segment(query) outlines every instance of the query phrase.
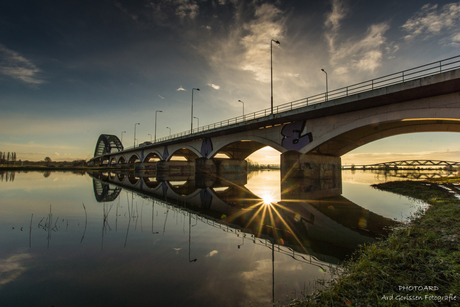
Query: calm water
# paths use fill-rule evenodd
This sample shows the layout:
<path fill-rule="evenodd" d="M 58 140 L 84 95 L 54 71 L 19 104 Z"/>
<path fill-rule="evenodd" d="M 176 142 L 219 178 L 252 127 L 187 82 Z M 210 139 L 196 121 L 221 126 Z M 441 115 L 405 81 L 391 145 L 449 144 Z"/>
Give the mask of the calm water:
<path fill-rule="evenodd" d="M 287 302 L 304 290 L 312 291 L 315 279 L 330 279 L 330 269 L 345 258 L 361 243 L 375 241 L 374 237 L 384 232 L 384 227 L 406 219 L 419 205 L 404 197 L 373 189 L 370 184 L 398 178 L 360 171 L 342 171 L 342 195 L 324 199 L 311 199 L 305 186 L 297 192 L 281 193 L 280 173 L 276 171 L 250 173 L 249 180 L 237 178 L 231 182 L 222 180 L 201 188 L 195 188 L 196 182 L 178 177 L 166 183 L 150 178 L 143 180 L 127 174 L 109 177 L 105 174 L 88 175 L 57 172 L 1 173 L 0 181 L 0 306 L 270 306 L 272 301 Z M 270 204 L 263 204 L 261 197 L 271 197 Z"/>

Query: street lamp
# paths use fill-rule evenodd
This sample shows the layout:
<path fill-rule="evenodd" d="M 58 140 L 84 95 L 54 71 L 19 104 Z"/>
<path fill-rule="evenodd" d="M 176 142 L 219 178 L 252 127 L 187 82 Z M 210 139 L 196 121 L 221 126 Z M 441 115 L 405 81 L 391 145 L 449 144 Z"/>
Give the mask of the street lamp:
<path fill-rule="evenodd" d="M 195 90 L 199 91 L 201 89 L 197 88 L 192 88 L 192 97 L 191 112 L 191 135 L 193 132 L 193 91 Z"/>
<path fill-rule="evenodd" d="M 161 110 L 157 110 L 156 112 L 155 110 L 155 132 L 154 139 L 154 143 L 156 143 L 156 137 L 157 121 L 157 114 L 158 112 L 162 112 Z"/>
<path fill-rule="evenodd" d="M 323 71 L 326 75 L 326 91 L 325 100 L 328 101 L 328 79 L 327 72 L 323 69 L 320 70 Z"/>
<path fill-rule="evenodd" d="M 171 128 L 170 127 L 166 127 L 168 130 L 169 128 L 169 136 L 171 136 Z"/>
<path fill-rule="evenodd" d="M 134 128 L 134 147 L 135 149 L 136 135 L 136 125 L 140 125 L 140 123 L 135 123 Z"/>
<path fill-rule="evenodd" d="M 121 134 L 121 142 L 122 144 L 123 137 L 123 133 L 126 133 L 126 131 L 122 131 Z"/>
<path fill-rule="evenodd" d="M 151 134 L 147 134 L 150 136 L 150 141 L 152 141 L 152 135 Z"/>
<path fill-rule="evenodd" d="M 245 120 L 244 109 L 244 102 L 241 100 L 237 100 L 243 104 L 243 122 Z"/>
<path fill-rule="evenodd" d="M 199 122 L 199 118 L 198 117 L 194 117 L 196 120 L 197 118 L 197 126 L 199 130 L 199 125 L 200 127 Z"/>
<path fill-rule="evenodd" d="M 273 114 L 273 73 L 272 56 L 272 43 L 274 42 L 279 45 L 280 45 L 280 42 L 276 40 L 272 39 L 271 42 L 270 46 L 271 56 L 271 114 Z"/>

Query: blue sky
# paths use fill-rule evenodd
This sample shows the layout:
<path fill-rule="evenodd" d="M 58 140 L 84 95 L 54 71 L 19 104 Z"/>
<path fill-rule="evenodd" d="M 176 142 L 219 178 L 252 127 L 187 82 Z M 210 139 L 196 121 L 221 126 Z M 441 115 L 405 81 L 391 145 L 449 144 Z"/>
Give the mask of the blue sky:
<path fill-rule="evenodd" d="M 460 2 L 442 1 L 341 1 L 293 1 L 180 0 L 138 1 L 107 0 L 93 1 L 17 1 L 0 2 L 0 152 L 14 151 L 21 160 L 43 160 L 47 155 L 53 160 L 88 159 L 92 157 L 97 138 L 103 133 L 121 135 L 126 146 L 133 145 L 134 123 L 142 123 L 135 129 L 140 142 L 149 140 L 154 134 L 155 111 L 159 109 L 157 124 L 157 138 L 168 136 L 170 127 L 173 134 L 190 129 L 190 112 L 192 88 L 200 88 L 200 92 L 194 91 L 194 114 L 203 126 L 242 114 L 242 105 L 238 100 L 244 101 L 245 114 L 270 107 L 270 42 L 272 38 L 282 43 L 273 47 L 274 105 L 325 92 L 324 68 L 328 73 L 329 90 L 458 55 L 460 43 Z M 343 163 L 377 162 L 418 157 L 460 161 L 460 136 L 452 133 L 427 133 L 398 136 L 374 142 L 357 149 L 343 157 Z"/>

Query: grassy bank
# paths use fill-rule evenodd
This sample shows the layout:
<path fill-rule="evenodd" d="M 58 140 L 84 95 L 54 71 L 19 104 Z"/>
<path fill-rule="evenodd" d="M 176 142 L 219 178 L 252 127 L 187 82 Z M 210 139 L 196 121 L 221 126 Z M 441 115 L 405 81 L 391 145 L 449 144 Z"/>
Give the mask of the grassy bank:
<path fill-rule="evenodd" d="M 460 201 L 438 184 L 454 188 L 453 183 L 460 182 L 458 178 L 450 181 L 416 182 L 411 181 L 399 182 L 391 182 L 377 185 L 373 187 L 423 201 L 431 205 L 425 213 L 418 212 L 410 223 L 396 227 L 387 239 L 379 241 L 375 244 L 364 246 L 348 261 L 340 267 L 340 272 L 328 288 L 313 295 L 304 297 L 302 301 L 294 301 L 288 306 L 452 306 L 460 306 Z"/>

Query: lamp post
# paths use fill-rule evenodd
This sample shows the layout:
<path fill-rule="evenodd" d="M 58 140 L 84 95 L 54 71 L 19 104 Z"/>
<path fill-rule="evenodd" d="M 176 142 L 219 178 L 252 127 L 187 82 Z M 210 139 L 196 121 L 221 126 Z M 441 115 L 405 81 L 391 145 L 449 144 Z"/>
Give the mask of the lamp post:
<path fill-rule="evenodd" d="M 170 127 L 166 127 L 168 130 L 169 128 L 169 136 L 171 136 L 171 128 Z"/>
<path fill-rule="evenodd" d="M 244 102 L 241 100 L 237 100 L 243 104 L 243 122 L 245 120 L 244 109 Z"/>
<path fill-rule="evenodd" d="M 136 126 L 141 124 L 139 123 L 135 123 L 134 128 L 134 147 L 135 149 L 136 137 Z"/>
<path fill-rule="evenodd" d="M 157 113 L 159 112 L 163 112 L 160 110 L 156 110 L 155 113 L 155 130 L 154 139 L 154 143 L 156 143 L 156 137 L 157 121 Z"/>
<path fill-rule="evenodd" d="M 195 90 L 199 91 L 201 89 L 197 88 L 192 88 L 192 96 L 191 111 L 191 135 L 193 132 L 193 91 Z"/>
<path fill-rule="evenodd" d="M 199 118 L 197 117 L 195 117 L 193 118 L 197 119 L 197 126 L 198 130 L 200 125 L 199 124 Z"/>
<path fill-rule="evenodd" d="M 152 141 L 152 135 L 151 134 L 147 134 L 150 136 L 150 141 Z"/>
<path fill-rule="evenodd" d="M 122 131 L 121 134 L 121 142 L 122 144 L 123 137 L 123 133 L 126 133 L 126 131 Z"/>
<path fill-rule="evenodd" d="M 271 114 L 273 114 L 273 73 L 272 56 L 272 43 L 274 42 L 279 45 L 280 45 L 280 42 L 276 40 L 272 39 L 271 42 L 270 46 L 271 56 Z"/>
<path fill-rule="evenodd" d="M 323 69 L 320 70 L 323 71 L 326 75 L 326 91 L 325 100 L 328 101 L 328 79 L 327 72 Z"/>

